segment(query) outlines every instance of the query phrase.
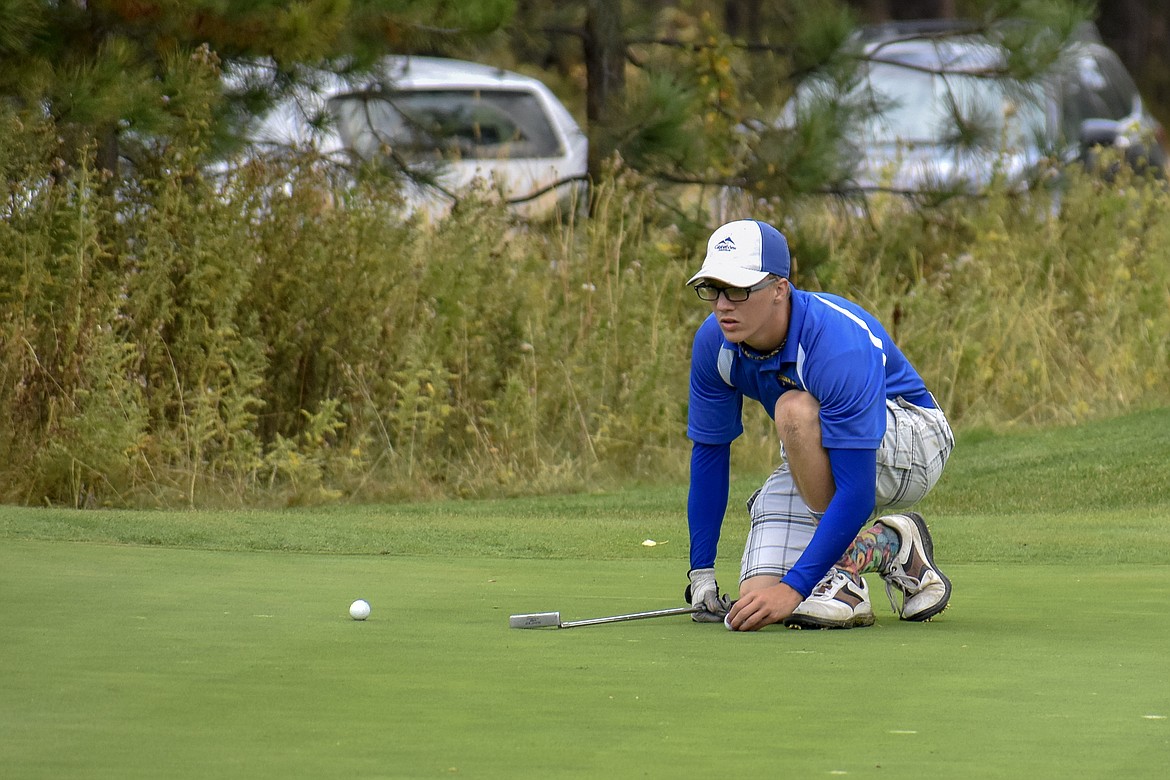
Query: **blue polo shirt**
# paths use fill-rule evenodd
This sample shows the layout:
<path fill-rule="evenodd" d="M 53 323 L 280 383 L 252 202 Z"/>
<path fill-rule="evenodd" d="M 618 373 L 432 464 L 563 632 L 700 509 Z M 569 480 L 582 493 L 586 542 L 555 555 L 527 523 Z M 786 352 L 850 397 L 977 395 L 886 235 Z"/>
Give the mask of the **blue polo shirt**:
<path fill-rule="evenodd" d="M 777 354 L 764 358 L 725 340 L 713 313 L 698 329 L 693 346 L 687 435 L 695 442 L 691 473 L 691 493 L 688 503 L 692 569 L 714 566 L 720 529 L 727 504 L 730 443 L 743 432 L 741 415 L 744 396 L 760 402 L 771 417 L 780 394 L 792 389 L 806 390 L 819 402 L 823 445 L 828 451 L 838 493 L 821 520 L 812 543 L 784 581 L 806 596 L 836 561 L 871 515 L 876 487 L 876 452 L 886 431 L 886 398 L 902 397 L 921 406 L 934 406 L 921 378 L 875 317 L 851 301 L 829 294 L 792 289 L 789 326 L 785 344 Z"/>

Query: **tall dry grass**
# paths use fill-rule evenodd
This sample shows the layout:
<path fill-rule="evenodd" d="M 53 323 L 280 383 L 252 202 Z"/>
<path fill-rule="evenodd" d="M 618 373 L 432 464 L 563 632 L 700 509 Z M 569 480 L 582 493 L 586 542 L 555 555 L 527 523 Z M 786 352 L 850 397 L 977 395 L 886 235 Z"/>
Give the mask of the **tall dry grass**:
<path fill-rule="evenodd" d="M 164 156 L 117 189 L 89 170 L 56 169 L 48 130 L 8 120 L 0 161 L 9 182 L 0 222 L 0 494 L 5 502 L 100 506 L 234 506 L 554 492 L 686 477 L 686 390 L 691 335 L 708 309 L 684 286 L 712 226 L 681 223 L 650 184 L 621 171 L 596 184 L 591 217 L 523 225 L 486 197 L 468 199 L 441 223 L 403 219 L 392 186 L 341 182 L 306 159 L 255 166 L 214 179 Z M 1170 196 L 1157 184 L 1070 177 L 1058 216 L 1047 199 L 1000 194 L 923 213 L 878 199 L 864 212 L 819 201 L 758 209 L 791 238 L 800 285 L 854 296 L 884 318 L 959 427 L 1065 423 L 1168 402 L 1170 310 Z M 777 454 L 765 415 L 749 410 L 747 430 L 735 458 L 763 469 Z"/>

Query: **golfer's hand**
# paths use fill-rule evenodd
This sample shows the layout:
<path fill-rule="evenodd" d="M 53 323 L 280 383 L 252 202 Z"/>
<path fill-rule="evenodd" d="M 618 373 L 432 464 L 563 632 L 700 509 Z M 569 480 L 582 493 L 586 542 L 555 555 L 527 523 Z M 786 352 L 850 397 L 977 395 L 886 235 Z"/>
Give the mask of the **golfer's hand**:
<path fill-rule="evenodd" d="M 718 591 L 714 568 L 692 569 L 688 574 L 691 583 L 686 590 L 686 595 L 691 605 L 697 607 L 702 607 L 702 611 L 697 612 L 692 615 L 692 619 L 696 622 L 722 622 L 731 605 L 730 599 L 726 596 L 721 596 Z"/>
<path fill-rule="evenodd" d="M 730 629 L 740 631 L 753 631 L 773 623 L 779 622 L 790 616 L 795 608 L 803 601 L 803 597 L 796 591 L 784 583 L 779 583 L 773 586 L 753 591 L 741 596 L 730 609 L 726 623 Z"/>

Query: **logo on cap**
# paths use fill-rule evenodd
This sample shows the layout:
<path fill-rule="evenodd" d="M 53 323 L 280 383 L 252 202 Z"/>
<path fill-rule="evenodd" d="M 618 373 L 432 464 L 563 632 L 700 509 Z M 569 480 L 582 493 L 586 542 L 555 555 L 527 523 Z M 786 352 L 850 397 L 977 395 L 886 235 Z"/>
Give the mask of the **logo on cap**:
<path fill-rule="evenodd" d="M 735 251 L 736 247 L 730 236 L 720 241 L 714 248 L 717 251 Z"/>

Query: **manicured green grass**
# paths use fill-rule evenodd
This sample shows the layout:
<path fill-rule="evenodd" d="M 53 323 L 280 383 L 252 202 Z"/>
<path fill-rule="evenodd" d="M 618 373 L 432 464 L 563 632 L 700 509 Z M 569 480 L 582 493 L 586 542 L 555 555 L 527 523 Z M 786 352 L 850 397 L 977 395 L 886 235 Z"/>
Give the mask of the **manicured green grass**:
<path fill-rule="evenodd" d="M 1 646 L 0 760 L 12 777 L 429 777 L 768 776 L 782 763 L 785 776 L 1022 777 L 1150 777 L 1170 748 L 1170 671 L 1167 567 L 1109 567 L 952 565 L 956 604 L 932 624 L 902 624 L 878 603 L 878 626 L 857 632 L 794 632 L 778 629 L 742 636 L 680 618 L 569 630 L 519 631 L 505 628 L 510 612 L 560 609 L 568 619 L 673 605 L 680 572 L 670 563 L 536 561 L 255 554 L 12 541 L 0 547 L 5 626 Z M 353 623 L 344 610 L 359 595 L 375 605 L 370 621 Z"/>
<path fill-rule="evenodd" d="M 86 512 L 0 508 L 0 774 L 13 778 L 280 777 L 825 777 L 1158 777 L 1170 754 L 1170 498 L 1170 412 L 1155 412 L 1061 431 L 963 438 L 946 479 L 927 504 L 939 557 L 956 585 L 951 609 L 929 625 L 900 623 L 886 606 L 880 580 L 870 579 L 879 623 L 861 632 L 796 632 L 775 628 L 746 636 L 676 618 L 567 630 L 508 630 L 511 613 L 559 610 L 566 620 L 679 605 L 687 562 L 682 488 L 639 488 L 623 494 L 272 512 Z M 734 505 L 719 568 L 733 582 L 744 515 Z M 364 624 L 349 620 L 345 608 L 360 596 L 375 610 Z M 753 485 L 740 478 L 735 501 Z"/>

